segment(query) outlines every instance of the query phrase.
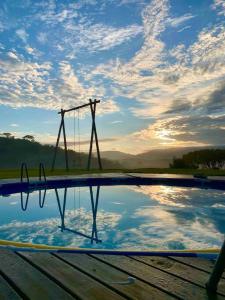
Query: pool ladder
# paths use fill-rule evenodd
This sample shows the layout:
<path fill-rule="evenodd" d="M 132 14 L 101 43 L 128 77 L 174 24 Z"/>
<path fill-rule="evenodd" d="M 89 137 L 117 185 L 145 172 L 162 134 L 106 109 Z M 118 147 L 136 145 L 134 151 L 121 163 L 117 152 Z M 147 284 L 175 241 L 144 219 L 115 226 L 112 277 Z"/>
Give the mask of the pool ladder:
<path fill-rule="evenodd" d="M 30 182 L 29 177 L 28 171 L 27 164 L 23 162 L 21 165 L 21 169 L 20 176 L 21 182 L 24 182 L 24 174 L 25 176 L 27 183 L 29 183 Z M 46 181 L 46 176 L 45 169 L 43 163 L 40 163 L 39 166 L 39 181 L 42 181 L 42 177 L 44 180 L 45 183 Z M 25 175 L 24 173 L 25 171 Z"/>
<path fill-rule="evenodd" d="M 26 163 L 23 162 L 21 165 L 21 177 L 20 175 L 21 182 L 24 182 L 24 172 L 25 170 L 25 174 L 27 181 L 28 184 L 29 182 L 29 178 L 28 171 Z"/>

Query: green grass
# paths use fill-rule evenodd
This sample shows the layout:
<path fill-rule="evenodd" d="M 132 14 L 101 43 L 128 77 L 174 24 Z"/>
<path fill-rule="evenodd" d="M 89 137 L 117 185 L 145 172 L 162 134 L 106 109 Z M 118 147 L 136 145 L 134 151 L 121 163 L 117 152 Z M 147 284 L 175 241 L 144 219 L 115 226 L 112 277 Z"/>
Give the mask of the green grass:
<path fill-rule="evenodd" d="M 142 169 L 108 169 L 100 171 L 101 170 L 93 170 L 89 171 L 85 170 L 76 170 L 78 169 L 68 171 L 62 170 L 56 170 L 53 172 L 49 171 L 51 170 L 46 170 L 46 176 L 63 175 L 75 175 L 103 173 L 135 173 L 168 174 L 185 174 L 189 175 L 200 174 L 208 176 L 225 176 L 225 170 L 209 169 L 200 170 L 192 169 L 181 169 L 159 168 L 144 168 Z M 9 169 L 5 170 L 0 170 L 0 179 L 16 178 L 20 178 L 20 169 Z M 28 169 L 29 175 L 29 177 L 37 177 L 38 175 L 38 170 L 36 169 L 30 169 L 29 171 Z"/>

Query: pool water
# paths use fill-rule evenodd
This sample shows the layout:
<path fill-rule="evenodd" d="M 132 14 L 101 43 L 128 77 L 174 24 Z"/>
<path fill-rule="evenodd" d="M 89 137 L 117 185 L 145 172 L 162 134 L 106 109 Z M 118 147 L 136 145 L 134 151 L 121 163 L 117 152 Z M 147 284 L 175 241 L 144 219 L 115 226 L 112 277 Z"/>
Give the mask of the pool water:
<path fill-rule="evenodd" d="M 0 239 L 16 241 L 51 245 L 96 248 L 145 250 L 143 249 L 199 249 L 215 247 L 220 247 L 224 239 L 225 227 L 225 191 L 153 185 L 151 186 L 116 186 L 78 187 L 41 191 L 35 191 L 29 194 L 23 193 L 9 195 L 0 199 Z"/>

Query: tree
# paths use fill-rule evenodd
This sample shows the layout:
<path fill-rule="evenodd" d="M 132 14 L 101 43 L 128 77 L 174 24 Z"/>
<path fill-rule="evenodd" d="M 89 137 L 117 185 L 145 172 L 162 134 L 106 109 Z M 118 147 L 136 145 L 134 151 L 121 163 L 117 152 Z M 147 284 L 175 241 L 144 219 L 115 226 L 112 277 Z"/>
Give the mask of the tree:
<path fill-rule="evenodd" d="M 225 150 L 223 149 L 206 149 L 202 150 L 194 151 L 183 155 L 182 158 L 176 159 L 175 157 L 170 165 L 171 168 L 215 168 L 220 169 L 224 168 L 225 164 Z"/>
<path fill-rule="evenodd" d="M 188 166 L 183 159 L 184 158 L 175 158 L 174 156 L 173 161 L 170 165 L 170 168 L 176 169 L 185 168 L 189 168 L 189 164 Z"/>
<path fill-rule="evenodd" d="M 3 136 L 7 138 L 14 138 L 14 137 L 11 133 L 7 132 L 1 134 L 3 135 Z"/>
<path fill-rule="evenodd" d="M 30 135 L 27 135 L 23 136 L 23 139 L 28 140 L 32 142 L 34 142 L 34 136 Z"/>

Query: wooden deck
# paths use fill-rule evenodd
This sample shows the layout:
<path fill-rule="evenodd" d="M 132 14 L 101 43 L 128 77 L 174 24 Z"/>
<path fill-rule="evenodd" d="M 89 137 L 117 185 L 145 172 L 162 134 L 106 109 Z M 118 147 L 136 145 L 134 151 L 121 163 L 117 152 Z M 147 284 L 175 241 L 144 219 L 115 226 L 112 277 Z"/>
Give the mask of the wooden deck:
<path fill-rule="evenodd" d="M 120 299 L 219 299 L 225 299 L 225 277 L 224 275 L 219 285 L 218 293 L 209 295 L 204 287 L 214 263 L 207 260 L 192 258 L 131 257 L 121 256 L 92 255 L 80 254 L 62 254 L 19 252 L 14 252 L 6 250 L 0 250 L 0 299 L 35 299 L 39 300 L 50 299 L 97 299 L 101 300 Z M 135 281 L 131 284 L 119 284 L 117 283 L 127 281 L 128 276 L 134 277 Z"/>

